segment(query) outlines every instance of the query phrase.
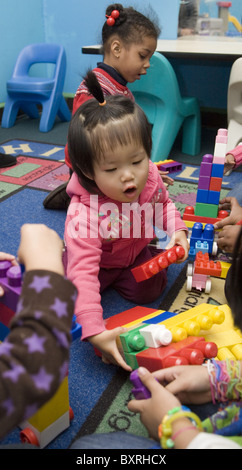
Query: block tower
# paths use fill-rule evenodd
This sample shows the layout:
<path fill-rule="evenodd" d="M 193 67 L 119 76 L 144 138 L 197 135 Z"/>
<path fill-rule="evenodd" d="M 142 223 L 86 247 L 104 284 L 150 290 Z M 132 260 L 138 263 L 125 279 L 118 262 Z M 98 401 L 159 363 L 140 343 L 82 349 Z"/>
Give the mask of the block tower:
<path fill-rule="evenodd" d="M 200 169 L 195 211 L 195 215 L 216 218 L 218 215 L 218 208 L 223 176 L 227 142 L 227 130 L 223 129 L 220 129 L 216 137 L 214 156 L 207 154 L 203 156 L 203 158 Z"/>
<path fill-rule="evenodd" d="M 208 154 L 204 155 L 201 163 L 199 177 L 197 194 L 195 208 L 188 206 L 185 210 L 183 219 L 194 222 L 205 222 L 214 223 L 222 218 L 227 216 L 227 211 L 219 211 L 219 206 L 220 194 L 224 170 L 227 142 L 227 129 L 219 129 L 216 138 L 214 151 L 214 155 Z"/>

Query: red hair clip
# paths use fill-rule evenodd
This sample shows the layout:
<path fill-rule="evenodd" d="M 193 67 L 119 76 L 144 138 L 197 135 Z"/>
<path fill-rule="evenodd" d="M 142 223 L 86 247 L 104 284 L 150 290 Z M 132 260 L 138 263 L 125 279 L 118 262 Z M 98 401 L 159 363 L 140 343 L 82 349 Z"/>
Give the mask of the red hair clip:
<path fill-rule="evenodd" d="M 110 16 L 106 15 L 107 19 L 108 17 L 107 22 L 108 26 L 113 26 L 115 24 L 115 20 L 119 17 L 120 13 L 118 10 L 113 10 Z"/>

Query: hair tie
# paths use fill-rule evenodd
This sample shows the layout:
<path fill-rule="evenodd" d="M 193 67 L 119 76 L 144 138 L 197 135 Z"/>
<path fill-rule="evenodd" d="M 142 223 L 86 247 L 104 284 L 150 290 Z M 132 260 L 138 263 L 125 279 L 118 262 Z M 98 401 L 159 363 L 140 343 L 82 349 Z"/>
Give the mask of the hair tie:
<path fill-rule="evenodd" d="M 113 26 L 115 24 L 115 20 L 119 17 L 120 13 L 118 10 L 113 10 L 110 16 L 106 15 L 107 19 L 108 17 L 107 22 L 108 26 Z"/>
<path fill-rule="evenodd" d="M 99 102 L 100 107 L 101 106 L 105 106 L 106 104 L 106 100 L 105 100 L 101 103 Z"/>

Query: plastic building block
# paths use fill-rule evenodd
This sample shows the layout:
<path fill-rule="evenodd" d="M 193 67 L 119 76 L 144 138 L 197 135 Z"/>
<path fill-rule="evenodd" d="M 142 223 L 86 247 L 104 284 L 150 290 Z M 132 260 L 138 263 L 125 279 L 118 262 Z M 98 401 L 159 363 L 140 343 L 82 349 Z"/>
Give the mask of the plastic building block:
<path fill-rule="evenodd" d="M 124 333 L 120 334 L 120 336 L 119 336 L 123 350 L 123 351 L 128 352 L 140 351 L 141 350 L 146 347 L 146 343 L 144 338 L 141 333 L 141 329 L 145 326 L 141 325 L 139 327 L 135 328 L 132 329 Z"/>
<path fill-rule="evenodd" d="M 199 222 L 195 222 L 193 226 L 190 238 L 190 247 L 192 247 L 196 249 L 196 250 L 199 249 L 199 242 L 206 242 L 208 245 L 208 250 L 207 250 L 209 253 L 216 254 L 217 250 L 217 246 L 215 242 L 214 241 L 214 236 L 215 232 L 214 227 L 212 224 L 206 224 L 203 228 L 203 224 Z"/>
<path fill-rule="evenodd" d="M 217 205 L 219 204 L 220 196 L 220 192 L 218 191 L 209 190 L 208 192 L 207 203 L 209 204 L 213 204 Z"/>
<path fill-rule="evenodd" d="M 203 274 L 210 275 L 216 277 L 221 277 L 222 269 L 221 264 L 219 261 L 215 262 L 213 260 L 209 260 L 209 256 L 208 253 L 202 254 L 204 253 L 198 252 L 194 263 L 194 273 L 197 274 Z"/>
<path fill-rule="evenodd" d="M 169 266 L 170 265 L 183 258 L 185 254 L 185 249 L 181 246 L 176 245 L 170 249 L 163 252 L 157 255 L 147 262 L 136 267 L 132 269 L 132 273 L 134 276 L 137 282 L 140 282 L 151 277 Z"/>
<path fill-rule="evenodd" d="M 14 312 L 16 311 L 18 300 L 21 292 L 22 278 L 21 270 L 20 266 L 13 266 L 10 261 L 0 261 L 0 284 L 4 290 L 4 296 L 0 298 L 1 304 L 5 305 Z"/>
<path fill-rule="evenodd" d="M 214 156 L 209 154 L 204 155 L 200 167 L 196 203 L 193 214 L 190 207 L 184 210 L 183 221 L 192 221 L 209 222 L 214 223 L 222 216 L 219 213 L 219 207 L 220 193 L 222 185 L 222 181 L 224 170 L 224 165 L 226 152 L 227 138 L 227 129 L 219 129 L 217 134 L 215 143 Z"/>
<path fill-rule="evenodd" d="M 198 216 L 213 218 L 216 218 L 218 214 L 218 206 L 214 204 L 202 203 L 196 203 L 195 211 L 195 215 Z"/>
<path fill-rule="evenodd" d="M 66 376 L 56 393 L 44 406 L 27 421 L 21 425 L 22 430 L 20 434 L 21 441 L 27 443 L 34 444 L 42 448 L 46 447 L 53 439 L 70 426 L 70 421 L 72 418 L 72 413 L 69 406 L 68 379 Z"/>
<path fill-rule="evenodd" d="M 231 267 L 231 263 L 227 262 L 220 261 L 222 271 L 221 272 L 221 278 L 224 278 L 225 279 L 227 275 L 229 268 Z"/>
<path fill-rule="evenodd" d="M 137 400 L 150 398 L 151 396 L 151 394 L 147 387 L 143 384 L 138 375 L 138 374 L 137 370 L 133 370 L 130 375 L 130 379 L 133 384 L 134 388 L 133 387 L 132 392 L 134 396 Z"/>
<path fill-rule="evenodd" d="M 14 267 L 11 262 L 6 260 L 7 261 L 0 261 L 0 285 L 4 290 L 4 295 L 0 299 L 0 328 L 2 323 L 6 327 L 8 327 L 10 322 L 16 311 L 22 287 L 22 269 L 20 265 Z M 71 330 L 73 340 L 81 336 L 81 325 L 76 322 L 76 319 L 74 315 Z M 1 335 L 0 339 L 3 340 L 8 333 L 10 329 L 1 327 Z"/>
<path fill-rule="evenodd" d="M 212 165 L 213 159 L 213 155 L 207 154 L 203 156 L 202 161 L 200 167 L 199 177 L 202 176 L 211 177 Z"/>
<path fill-rule="evenodd" d="M 206 294 L 210 293 L 211 289 L 211 280 L 208 276 L 200 274 L 193 274 L 193 276 L 188 276 L 187 279 L 186 291 L 191 291 L 193 287 L 194 288 L 200 291 L 204 290 Z"/>
<path fill-rule="evenodd" d="M 154 316 L 157 315 L 157 309 L 149 308 L 147 307 L 137 306 L 110 317 L 105 320 L 105 325 L 107 330 L 113 329 L 119 326 L 124 326 L 126 327 L 131 326 L 137 322 L 137 323 L 141 323 L 143 317 L 153 314 Z"/>
<path fill-rule="evenodd" d="M 195 216 L 195 211 L 193 206 L 187 206 L 184 211 L 183 219 L 185 222 L 188 221 L 195 223 L 195 222 L 206 223 L 214 224 L 219 221 L 222 220 L 230 214 L 226 211 L 222 210 L 218 212 L 217 217 L 200 216 L 196 215 Z"/>
<path fill-rule="evenodd" d="M 170 331 L 164 326 L 166 325 L 156 324 L 150 324 L 141 329 L 140 332 L 141 336 L 144 338 L 146 347 L 155 348 L 157 348 L 161 346 L 165 346 L 171 343 L 172 341 L 172 335 Z"/>
<path fill-rule="evenodd" d="M 223 178 L 224 168 L 224 164 L 213 163 L 212 167 L 211 176 L 212 177 L 217 177 L 222 179 Z"/>
<path fill-rule="evenodd" d="M 169 367 L 176 365 L 201 365 L 205 359 L 212 358 L 217 355 L 217 347 L 215 343 L 211 342 L 206 342 L 203 337 L 196 337 L 192 336 L 176 343 L 173 343 L 168 346 L 165 346 L 161 348 L 153 349 L 152 348 L 142 351 L 136 355 L 136 359 L 139 366 L 143 366 L 152 372 L 159 369 Z"/>
<path fill-rule="evenodd" d="M 182 170 L 182 164 L 173 160 L 169 159 L 168 160 L 158 161 L 160 162 L 155 162 L 155 163 L 160 171 L 168 171 L 169 173 L 176 172 Z"/>
<path fill-rule="evenodd" d="M 206 203 L 207 203 L 208 199 L 209 191 L 205 189 L 198 189 L 197 191 L 197 195 L 196 200 L 197 202 Z"/>
<path fill-rule="evenodd" d="M 211 177 L 210 181 L 209 190 L 218 191 L 220 192 L 221 191 L 222 183 L 222 178 L 216 177 Z"/>
<path fill-rule="evenodd" d="M 234 327 L 233 317 L 230 309 L 226 304 L 220 307 L 224 312 L 225 318 L 223 323 L 219 325 L 214 325 L 209 332 L 204 335 L 207 341 L 214 341 L 218 348 L 217 359 L 222 360 L 230 359 L 237 360 L 242 360 L 242 334 L 239 329 Z"/>
<path fill-rule="evenodd" d="M 212 179 L 208 176 L 200 176 L 199 178 L 198 185 L 198 189 L 200 189 L 209 190 L 210 183 L 210 179 Z"/>

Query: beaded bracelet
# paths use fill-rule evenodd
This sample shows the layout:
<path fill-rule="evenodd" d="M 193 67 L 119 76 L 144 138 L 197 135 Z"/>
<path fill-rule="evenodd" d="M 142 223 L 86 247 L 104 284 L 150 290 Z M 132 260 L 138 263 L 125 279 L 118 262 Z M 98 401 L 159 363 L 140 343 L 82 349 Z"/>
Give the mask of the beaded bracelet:
<path fill-rule="evenodd" d="M 172 438 L 171 439 L 172 433 L 172 423 L 177 419 L 185 417 L 191 419 L 192 423 L 197 425 L 197 429 L 202 430 L 202 425 L 201 421 L 198 416 L 194 413 L 188 408 L 184 406 L 176 407 L 169 411 L 164 417 L 161 423 L 158 428 L 158 434 L 162 448 L 166 449 L 174 447 L 174 442 Z"/>
<path fill-rule="evenodd" d="M 212 399 L 213 403 L 220 402 L 225 402 L 229 400 L 240 400 L 242 395 L 242 384 L 241 369 L 241 365 L 240 361 L 235 361 L 231 360 L 221 361 L 210 360 L 207 364 L 208 371 L 211 390 Z"/>

